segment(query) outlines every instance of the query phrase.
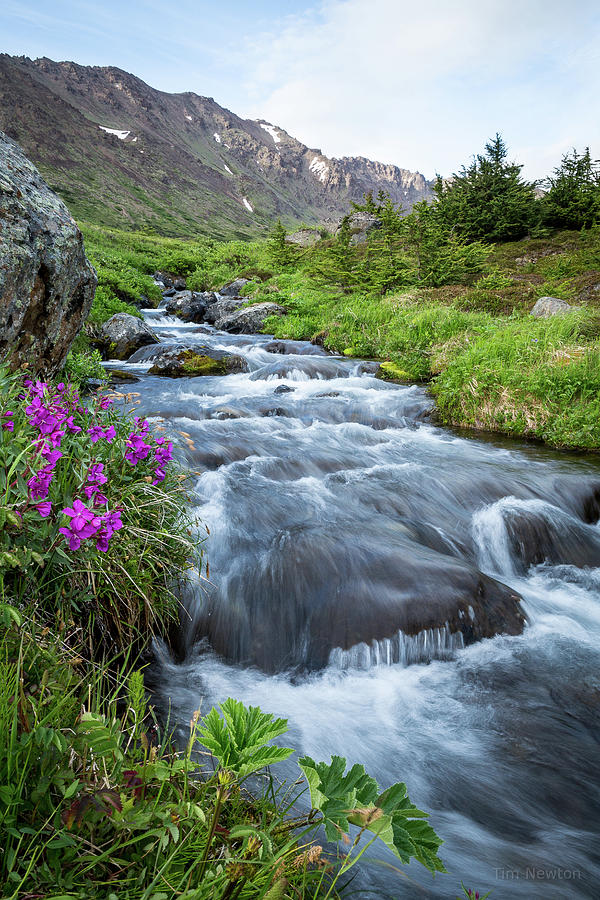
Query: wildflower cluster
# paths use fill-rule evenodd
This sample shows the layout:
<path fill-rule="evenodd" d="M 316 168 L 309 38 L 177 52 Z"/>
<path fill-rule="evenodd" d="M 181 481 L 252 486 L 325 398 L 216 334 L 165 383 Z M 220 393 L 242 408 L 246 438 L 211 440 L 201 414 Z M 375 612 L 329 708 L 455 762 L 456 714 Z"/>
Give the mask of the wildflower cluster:
<path fill-rule="evenodd" d="M 25 459 L 21 478 L 15 477 L 11 486 L 18 495 L 11 509 L 21 523 L 33 512 L 50 523 L 59 518 L 63 519 L 52 540 L 53 547 L 61 535 L 69 551 L 78 551 L 85 542 L 92 542 L 98 551 L 105 553 L 113 536 L 124 527 L 122 507 L 117 503 L 111 507 L 111 473 L 116 486 L 123 476 L 123 469 L 142 464 L 139 477 L 155 485 L 165 479 L 167 463 L 173 459 L 172 443 L 152 435 L 147 421 L 135 417 L 135 428 L 131 431 L 131 421 L 110 414 L 112 400 L 104 395 L 92 398 L 88 406 L 84 406 L 77 390 L 63 382 L 52 386 L 47 382 L 26 380 L 13 408 L 0 413 L 1 428 L 15 437 L 25 435 L 26 446 L 20 455 Z"/>

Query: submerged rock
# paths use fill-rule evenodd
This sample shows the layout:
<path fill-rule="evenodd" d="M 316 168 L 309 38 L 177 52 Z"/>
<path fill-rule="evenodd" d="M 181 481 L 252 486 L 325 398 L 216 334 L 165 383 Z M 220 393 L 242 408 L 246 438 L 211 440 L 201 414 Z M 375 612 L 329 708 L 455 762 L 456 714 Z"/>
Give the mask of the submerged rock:
<path fill-rule="evenodd" d="M 104 323 L 96 340 L 105 357 L 110 359 L 127 360 L 138 350 L 143 346 L 160 343 L 158 339 L 152 330 L 143 320 L 126 313 L 117 313 Z"/>
<path fill-rule="evenodd" d="M 280 316 L 285 314 L 285 309 L 281 306 L 277 304 L 268 302 L 253 305 L 239 310 L 217 321 L 217 328 L 236 334 L 253 334 L 260 333 L 267 318 L 274 315 Z"/>
<path fill-rule="evenodd" d="M 91 307 L 97 281 L 96 273 L 86 258 L 81 233 L 63 202 L 51 190 L 17 144 L 0 131 L 0 352 L 14 369 L 26 363 L 31 372 L 47 375 L 55 373 L 62 366 L 72 342 L 82 328 Z"/>
<path fill-rule="evenodd" d="M 188 349 L 175 348 L 166 350 L 156 356 L 148 374 L 173 378 L 207 376 L 218 376 L 248 371 L 248 364 L 242 357 L 218 350 L 211 347 L 196 346 Z"/>
<path fill-rule="evenodd" d="M 477 570 L 474 566 L 431 545 L 431 536 L 407 525 L 400 527 L 394 547 L 388 547 L 366 534 L 343 546 L 336 533 L 324 526 L 307 524 L 282 533 L 269 550 L 251 569 L 234 567 L 227 580 L 227 595 L 220 594 L 204 602 L 197 633 L 208 638 L 216 652 L 235 663 L 256 666 L 268 673 L 297 668 L 317 669 L 326 666 L 332 652 L 388 639 L 441 630 L 464 645 L 501 633 L 520 634 L 526 622 L 517 592 Z M 245 603 L 235 602 L 242 595 Z"/>

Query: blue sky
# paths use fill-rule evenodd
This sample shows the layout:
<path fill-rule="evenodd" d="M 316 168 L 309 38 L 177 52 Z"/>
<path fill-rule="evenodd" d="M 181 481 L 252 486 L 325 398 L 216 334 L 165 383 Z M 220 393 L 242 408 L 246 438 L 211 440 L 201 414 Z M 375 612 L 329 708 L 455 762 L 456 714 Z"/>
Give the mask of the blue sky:
<path fill-rule="evenodd" d="M 114 65 L 134 73 L 153 86 L 168 91 L 192 91 L 210 97 L 242 116 L 264 118 L 330 156 L 359 155 L 421 171 L 428 176 L 455 171 L 497 131 L 502 131 L 513 158 L 525 164 L 524 174 L 531 178 L 544 177 L 570 148 L 590 145 L 593 155 L 600 156 L 600 4 L 591 0 L 422 0 L 320 0 L 310 3 L 293 0 L 207 3 L 202 0 L 153 0 L 145 3 L 110 0 L 101 4 L 63 0 L 23 3 L 5 0 L 0 11 L 0 49 L 4 52 L 71 60 L 90 65 Z"/>

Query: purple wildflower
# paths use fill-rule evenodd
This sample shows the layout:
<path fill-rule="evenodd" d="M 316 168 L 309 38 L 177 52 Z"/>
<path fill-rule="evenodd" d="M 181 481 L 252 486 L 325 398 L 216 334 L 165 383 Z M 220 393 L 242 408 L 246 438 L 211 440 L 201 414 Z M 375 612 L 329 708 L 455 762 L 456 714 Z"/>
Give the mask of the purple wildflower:
<path fill-rule="evenodd" d="M 99 439 L 105 436 L 105 433 L 101 426 L 93 426 L 86 431 L 90 436 L 91 442 L 95 444 Z"/>
<path fill-rule="evenodd" d="M 44 501 L 38 504 L 37 503 L 36 508 L 39 514 L 43 518 L 47 517 L 51 514 L 52 505 L 50 501 Z"/>
<path fill-rule="evenodd" d="M 46 461 L 45 471 L 51 471 L 56 465 L 58 461 L 63 455 L 61 451 L 56 449 L 52 449 L 49 445 L 43 444 L 40 452 Z"/>
<path fill-rule="evenodd" d="M 83 539 L 93 536 L 100 527 L 102 523 L 102 519 L 84 505 L 80 499 L 74 499 L 72 508 L 64 508 L 61 512 L 71 518 L 70 529 L 78 538 Z"/>
<path fill-rule="evenodd" d="M 28 480 L 27 484 L 32 500 L 44 500 L 47 498 L 49 490 L 49 486 L 52 480 L 53 472 L 47 469 L 42 469 Z"/>
<path fill-rule="evenodd" d="M 66 419 L 65 423 L 69 430 L 73 433 L 80 433 L 82 430 L 82 428 L 74 423 L 74 419 L 72 415 Z"/>
<path fill-rule="evenodd" d="M 140 461 L 146 459 L 151 449 L 151 446 L 143 441 L 143 437 L 132 432 L 129 437 L 127 444 L 128 450 L 125 455 L 125 459 L 132 465 L 136 465 Z"/>
<path fill-rule="evenodd" d="M 103 410 L 107 409 L 113 404 L 113 400 L 107 397 L 103 397 L 100 402 L 99 404 L 99 408 Z"/>

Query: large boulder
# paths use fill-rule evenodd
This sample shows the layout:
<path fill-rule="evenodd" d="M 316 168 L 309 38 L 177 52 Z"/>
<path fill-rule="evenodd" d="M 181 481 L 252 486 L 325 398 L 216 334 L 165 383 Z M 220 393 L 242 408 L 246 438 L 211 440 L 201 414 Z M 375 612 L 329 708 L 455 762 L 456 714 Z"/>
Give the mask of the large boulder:
<path fill-rule="evenodd" d="M 218 321 L 226 317 L 236 311 L 246 302 L 244 298 L 240 297 L 224 297 L 207 307 L 204 317 L 204 321 L 210 324 L 216 325 Z"/>
<path fill-rule="evenodd" d="M 178 347 L 165 350 L 154 357 L 153 365 L 149 370 L 149 374 L 172 378 L 223 375 L 239 373 L 248 371 L 248 364 L 244 358 L 212 347 L 201 345 L 195 345 L 190 348 L 184 348 Z"/>
<path fill-rule="evenodd" d="M 185 290 L 177 293 L 168 299 L 163 307 L 166 312 L 177 316 L 186 322 L 201 323 L 205 321 L 205 314 L 209 306 L 216 302 L 217 296 L 212 292 L 205 292 L 201 293 Z"/>
<path fill-rule="evenodd" d="M 46 375 L 53 374 L 62 366 L 72 342 L 82 328 L 91 306 L 97 282 L 96 273 L 85 256 L 82 235 L 63 202 L 51 190 L 17 144 L 0 131 L 0 353 L 14 369 L 26 363 L 31 371 Z"/>
<path fill-rule="evenodd" d="M 122 360 L 127 360 L 131 355 L 144 346 L 160 342 L 154 333 L 144 321 L 127 313 L 117 313 L 105 322 L 102 327 L 97 342 L 101 351 L 106 358 Z"/>
<path fill-rule="evenodd" d="M 278 304 L 266 302 L 243 308 L 217 321 L 217 327 L 222 330 L 237 334 L 251 334 L 260 333 L 267 318 L 274 315 L 280 316 L 285 314 L 285 309 Z"/>
<path fill-rule="evenodd" d="M 563 300 L 549 296 L 545 296 L 538 299 L 531 311 L 531 315 L 537 318 L 547 318 L 556 315 L 561 315 L 573 310 L 572 306 Z"/>
<path fill-rule="evenodd" d="M 245 285 L 249 283 L 250 279 L 244 278 L 239 278 L 221 287 L 219 292 L 222 297 L 239 297 Z"/>

